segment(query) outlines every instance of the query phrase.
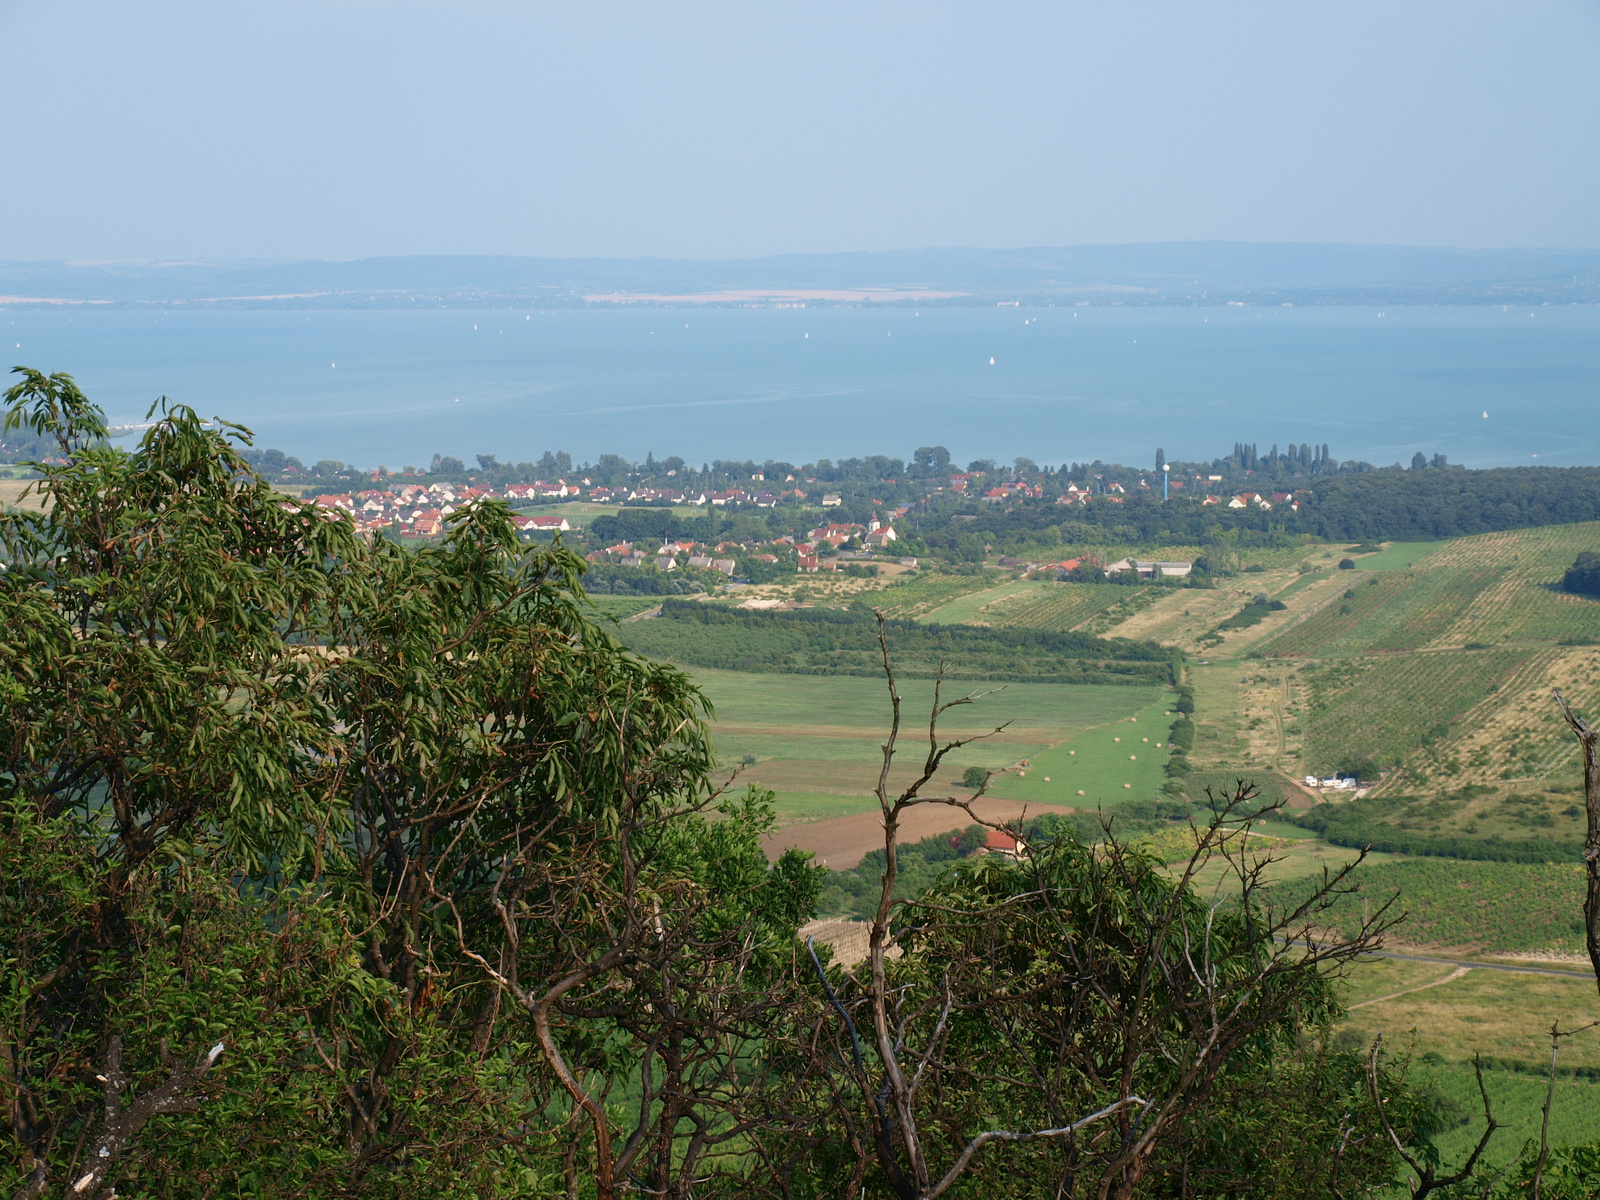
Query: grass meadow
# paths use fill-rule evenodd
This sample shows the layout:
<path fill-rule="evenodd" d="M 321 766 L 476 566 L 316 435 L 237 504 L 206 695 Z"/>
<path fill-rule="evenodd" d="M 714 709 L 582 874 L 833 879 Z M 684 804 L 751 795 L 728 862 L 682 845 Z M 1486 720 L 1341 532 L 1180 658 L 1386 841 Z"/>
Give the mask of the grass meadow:
<path fill-rule="evenodd" d="M 1378 553 L 1360 556 L 1356 561 L 1361 570 L 1402 570 L 1409 569 L 1441 547 L 1447 545 L 1447 540 L 1421 542 L 1390 542 Z"/>
<path fill-rule="evenodd" d="M 999 585 L 968 593 L 915 617 L 920 622 L 935 624 L 995 624 L 990 609 L 1001 605 L 1007 600 L 1020 595 L 1026 595 L 1048 585 L 1035 581 L 1013 579 Z"/>
<path fill-rule="evenodd" d="M 1433 1053 L 1450 1062 L 1470 1062 L 1474 1053 L 1525 1064 L 1535 1070 L 1548 1061 L 1550 1025 L 1558 1021 L 1562 1029 L 1575 1029 L 1600 1017 L 1594 977 L 1574 972 L 1570 977 L 1472 968 L 1459 975 L 1455 966 L 1380 958 L 1355 966 L 1344 984 L 1349 1011 L 1342 1024 L 1350 1040 L 1368 1044 L 1381 1032 L 1389 1046 L 1412 1044 L 1418 1054 Z M 1600 1067 L 1600 1030 L 1564 1041 L 1560 1061 L 1565 1066 Z M 1600 1119 L 1600 1109 L 1590 1109 L 1591 1120 Z"/>
<path fill-rule="evenodd" d="M 633 595 L 589 594 L 587 598 L 589 605 L 603 616 L 620 621 L 660 605 L 662 596 Z"/>
<path fill-rule="evenodd" d="M 1166 740 L 1168 694 L 1163 688 L 1032 683 L 992 685 L 971 681 L 947 681 L 942 695 L 947 700 L 986 691 L 979 701 L 953 709 L 940 722 L 940 733 L 947 738 L 971 736 L 1005 725 L 1000 735 L 959 749 L 948 758 L 938 785 L 951 788 L 969 765 L 995 769 L 1025 758 L 1032 763 L 1025 778 L 1006 777 L 993 790 L 997 796 L 1023 799 L 1082 804 L 1100 798 L 1147 798 L 1159 788 L 1164 752 L 1149 748 Z M 866 677 L 763 674 L 697 669 L 691 673 L 715 706 L 714 740 L 720 762 L 728 769 L 753 756 L 740 778 L 775 789 L 783 821 L 860 812 L 875 783 L 891 712 L 884 682 Z M 932 680 L 902 681 L 902 738 L 894 780 L 902 781 L 925 751 L 928 717 L 933 696 Z M 1087 797 L 1070 800 L 1081 787 Z"/>

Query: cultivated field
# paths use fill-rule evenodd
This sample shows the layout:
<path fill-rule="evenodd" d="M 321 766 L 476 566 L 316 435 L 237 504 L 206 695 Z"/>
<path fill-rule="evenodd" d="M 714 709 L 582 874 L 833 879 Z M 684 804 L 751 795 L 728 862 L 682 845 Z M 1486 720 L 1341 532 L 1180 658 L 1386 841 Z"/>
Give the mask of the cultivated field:
<path fill-rule="evenodd" d="M 765 849 L 771 859 L 793 847 L 813 852 L 817 862 L 837 870 L 851 870 L 866 852 L 883 846 L 883 827 L 880 813 L 875 806 L 865 811 L 819 821 L 786 826 L 766 838 Z M 973 823 L 965 809 L 941 805 L 925 805 L 910 809 L 899 820 L 898 839 L 907 845 L 936 834 L 960 831 Z M 1070 811 L 1067 807 L 1035 804 L 986 797 L 973 805 L 973 811 L 983 822 L 1013 822 L 1048 812 Z"/>
<path fill-rule="evenodd" d="M 986 606 L 984 615 L 988 623 L 1004 627 L 1060 631 L 1073 630 L 1112 608 L 1129 600 L 1128 588 L 1119 585 L 1069 582 L 1036 582 Z"/>
<path fill-rule="evenodd" d="M 1484 649 L 1426 652 L 1402 657 L 1373 655 L 1330 661 L 1300 675 L 1301 682 L 1310 684 L 1311 701 L 1304 757 L 1318 772 L 1328 772 L 1354 755 L 1365 754 L 1381 765 L 1399 764 L 1434 742 L 1446 740 L 1455 721 L 1490 697 L 1500 703 L 1500 692 L 1536 660 L 1537 651 Z"/>
<path fill-rule="evenodd" d="M 0 479 L 0 508 L 22 506 L 32 508 L 42 507 L 36 496 L 30 496 L 24 501 L 23 492 L 39 481 L 17 479 Z"/>
<path fill-rule="evenodd" d="M 1153 747 L 1166 739 L 1164 690 L 1158 688 L 1027 683 L 1004 685 L 972 705 L 955 708 L 941 721 L 941 735 L 964 738 L 1006 725 L 1000 734 L 964 747 L 949 756 L 936 784 L 947 793 L 960 790 L 959 779 L 969 765 L 995 770 L 1028 759 L 1027 775 L 998 780 L 992 791 L 1002 799 L 1072 805 L 1152 796 L 1160 787 L 1165 751 Z M 773 674 L 694 670 L 694 676 L 716 706 L 715 743 L 721 763 L 730 770 L 750 758 L 739 779 L 774 788 L 783 821 L 819 820 L 870 809 L 889 718 L 888 696 L 882 681 L 865 677 Z M 930 680 L 902 682 L 904 724 L 894 781 L 904 784 L 926 750 L 927 721 L 933 686 Z M 991 686 L 954 680 L 945 686 L 946 699 Z"/>
<path fill-rule="evenodd" d="M 885 586 L 880 584 L 866 589 L 876 594 L 861 597 L 891 617 L 927 621 L 934 612 L 963 597 L 986 591 L 995 586 L 995 576 L 986 572 L 980 575 L 962 576 L 923 574 Z M 815 581 L 821 575 L 809 577 Z"/>
<path fill-rule="evenodd" d="M 1474 1053 L 1520 1062 L 1534 1072 L 1549 1058 L 1549 1026 L 1558 1020 L 1562 1029 L 1576 1029 L 1600 1017 L 1594 978 L 1575 967 L 1571 976 L 1509 972 L 1474 966 L 1462 973 L 1459 966 L 1382 959 L 1355 967 L 1347 984 L 1350 1011 L 1342 1026 L 1353 1043 L 1366 1046 L 1380 1032 L 1391 1046 L 1410 1044 L 1418 1055 L 1433 1053 L 1452 1063 L 1470 1062 Z M 1560 1061 L 1567 1066 L 1600 1066 L 1600 1038 L 1594 1032 L 1565 1040 Z M 1600 1093 L 1590 1089 L 1585 1105 L 1591 1138 L 1600 1109 Z"/>
<path fill-rule="evenodd" d="M 1532 863 L 1466 862 L 1433 858 L 1393 857 L 1359 866 L 1352 879 L 1360 885 L 1360 895 L 1343 898 L 1330 914 L 1329 927 L 1353 935 L 1364 910 L 1375 911 L 1393 897 L 1393 914 L 1404 917 L 1391 936 L 1391 942 L 1456 956 L 1525 954 L 1571 956 L 1576 963 L 1583 952 L 1584 869 L 1581 863 Z"/>
<path fill-rule="evenodd" d="M 1034 581 L 1011 579 L 999 585 L 964 594 L 933 609 L 917 613 L 914 618 L 921 622 L 940 624 L 966 624 L 989 625 L 1003 623 L 997 620 L 998 612 L 1007 602 L 1018 597 L 1032 594 L 1050 585 Z"/>

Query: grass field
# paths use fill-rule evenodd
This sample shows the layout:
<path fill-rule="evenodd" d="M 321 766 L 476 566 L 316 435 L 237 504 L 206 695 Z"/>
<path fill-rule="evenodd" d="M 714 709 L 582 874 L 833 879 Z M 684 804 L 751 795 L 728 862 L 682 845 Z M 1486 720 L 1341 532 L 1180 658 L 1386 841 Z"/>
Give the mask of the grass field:
<path fill-rule="evenodd" d="M 1519 1159 L 1530 1141 L 1537 1147 L 1542 1106 L 1546 1097 L 1546 1080 L 1537 1076 L 1490 1069 L 1485 1079 L 1496 1119 L 1508 1127 L 1496 1135 L 1481 1160 L 1490 1174 Z M 1446 1165 L 1452 1170 L 1459 1166 L 1474 1147 L 1482 1131 L 1482 1113 L 1476 1080 L 1470 1065 L 1449 1063 L 1428 1064 L 1421 1066 L 1417 1079 L 1447 1097 L 1461 1117 L 1474 1119 L 1437 1137 L 1436 1144 Z M 1600 1134 L 1600 1084 L 1590 1080 L 1557 1079 L 1550 1120 L 1550 1143 L 1556 1146 L 1593 1142 Z"/>
<path fill-rule="evenodd" d="M 806 820 L 858 811 L 875 783 L 890 712 L 883 681 L 849 676 L 763 675 L 698 669 L 692 674 L 716 707 L 715 744 L 721 763 L 730 770 L 748 755 L 756 759 L 739 778 L 774 788 L 783 820 Z M 974 704 L 952 709 L 940 723 L 943 736 L 969 736 L 1007 725 L 997 737 L 962 748 L 949 757 L 938 781 L 941 788 L 955 787 L 966 766 L 1001 767 L 1025 758 L 1035 763 L 1058 747 L 1080 749 L 1083 763 L 1070 790 L 1102 786 L 1107 795 L 1148 796 L 1160 782 L 1158 758 L 1139 738 L 1165 742 L 1166 726 L 1158 717 L 1167 703 L 1160 688 L 1033 684 L 1006 684 Z M 932 681 L 903 681 L 903 737 L 895 780 L 900 781 L 925 750 Z M 1055 802 L 1068 803 L 1053 772 L 1033 766 L 1026 779 L 1006 779 L 994 792 L 1010 798 L 1037 800 L 1034 791 L 1048 787 Z M 1123 744 L 1140 746 L 1121 755 L 1140 754 L 1139 772 L 1110 779 Z M 946 700 L 990 685 L 956 681 L 945 685 Z M 1119 721 L 1131 732 L 1100 735 L 1102 729 Z M 1138 781 L 1141 788 L 1122 790 L 1124 781 Z M 1042 783 L 1042 774 L 1053 774 L 1050 786 Z"/>
<path fill-rule="evenodd" d="M 1404 542 L 1389 543 L 1378 553 L 1360 556 L 1355 560 L 1360 570 L 1402 570 L 1409 569 L 1441 547 L 1447 545 L 1448 541 Z"/>
<path fill-rule="evenodd" d="M 1474 1052 L 1533 1065 L 1548 1060 L 1550 1023 L 1558 1020 L 1562 1029 L 1574 1029 L 1600 1017 L 1594 978 L 1575 974 L 1572 978 L 1474 968 L 1451 978 L 1459 968 L 1393 959 L 1378 959 L 1354 967 L 1346 986 L 1350 1010 L 1342 1025 L 1350 1040 L 1368 1044 L 1380 1032 L 1390 1045 L 1411 1043 L 1419 1054 L 1434 1053 L 1451 1062 L 1469 1062 Z M 1565 1042 L 1560 1061 L 1567 1066 L 1600 1066 L 1600 1039 L 1593 1031 Z M 1591 1116 L 1600 1119 L 1600 1109 L 1592 1109 Z"/>
<path fill-rule="evenodd" d="M 603 615 L 619 621 L 656 607 L 664 597 L 599 594 L 589 594 L 587 599 L 591 607 Z"/>
<path fill-rule="evenodd" d="M 1032 581 L 1013 579 L 996 586 L 969 593 L 915 617 L 918 621 L 939 624 L 995 624 L 987 610 L 1013 597 L 1033 592 L 1046 585 Z"/>
<path fill-rule="evenodd" d="M 1127 799 L 1149 799 L 1157 795 L 1165 781 L 1164 768 L 1169 755 L 1165 744 L 1173 717 L 1165 715 L 1172 702 L 1170 694 L 1158 694 L 1136 713 L 1070 735 L 1057 744 L 1030 757 L 1024 773 L 998 779 L 990 789 L 997 797 L 1092 808 L 1100 804 L 1110 808 Z M 999 761 L 982 765 L 999 766 Z M 1144 691 L 1147 702 L 1152 693 Z"/>
<path fill-rule="evenodd" d="M 863 598 L 891 617 L 927 621 L 932 613 L 964 596 L 985 591 L 995 586 L 994 576 L 987 573 L 981 575 L 961 576 L 934 574 L 921 574 L 914 578 L 896 582 Z"/>
<path fill-rule="evenodd" d="M 37 495 L 29 495 L 25 502 L 22 498 L 22 493 L 38 482 L 37 480 L 4 478 L 0 480 L 0 508 L 22 506 L 30 508 L 38 508 L 42 505 Z"/>

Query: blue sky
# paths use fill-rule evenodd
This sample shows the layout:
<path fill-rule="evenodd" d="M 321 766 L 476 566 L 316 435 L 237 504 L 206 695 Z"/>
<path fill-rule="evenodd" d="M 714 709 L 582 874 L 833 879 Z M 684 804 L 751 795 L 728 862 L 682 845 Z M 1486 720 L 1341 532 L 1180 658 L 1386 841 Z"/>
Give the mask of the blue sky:
<path fill-rule="evenodd" d="M 302 0 L 1 0 L 0 259 L 290 259 L 426 253 L 726 257 L 802 251 L 1224 239 L 1502 246 L 1600 246 L 1600 4 L 1572 0 L 1114 3 L 617 2 Z"/>

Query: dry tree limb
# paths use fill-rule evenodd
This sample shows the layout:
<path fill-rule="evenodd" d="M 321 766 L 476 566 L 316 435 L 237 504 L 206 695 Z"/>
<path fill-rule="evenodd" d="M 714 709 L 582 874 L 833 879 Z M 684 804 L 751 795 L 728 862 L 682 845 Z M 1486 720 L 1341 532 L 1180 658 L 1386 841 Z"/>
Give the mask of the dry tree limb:
<path fill-rule="evenodd" d="M 1587 828 L 1584 857 L 1586 868 L 1587 887 L 1584 907 L 1587 950 L 1600 987 L 1600 745 L 1600 735 L 1584 720 L 1575 714 L 1558 689 L 1553 689 L 1554 698 L 1565 720 L 1578 739 L 1583 754 Z"/>
<path fill-rule="evenodd" d="M 1548 1074 L 1547 1092 L 1542 1109 L 1539 1152 L 1536 1160 L 1531 1194 L 1535 1200 L 1539 1200 L 1542 1194 L 1543 1171 L 1548 1161 L 1549 1149 L 1548 1131 L 1550 1114 L 1553 1106 L 1559 1046 L 1561 1038 L 1574 1036 L 1600 1025 L 1600 1020 L 1568 1031 L 1560 1031 L 1558 1022 L 1553 1022 L 1550 1028 L 1550 1062 Z"/>
<path fill-rule="evenodd" d="M 1368 1090 L 1381 1126 L 1400 1158 L 1416 1177 L 1411 1186 L 1413 1200 L 1420 1200 L 1436 1190 L 1453 1187 L 1471 1178 L 1480 1158 L 1496 1132 L 1506 1127 L 1494 1119 L 1479 1057 L 1475 1054 L 1474 1067 L 1486 1122 L 1486 1127 L 1478 1143 L 1458 1171 L 1443 1177 L 1437 1176 L 1434 1165 L 1421 1162 L 1407 1150 L 1389 1121 L 1378 1085 L 1377 1068 L 1382 1039 L 1380 1034 L 1374 1041 L 1369 1054 L 1367 1074 Z"/>
<path fill-rule="evenodd" d="M 198 1111 L 199 1104 L 191 1095 L 224 1051 L 224 1043 L 217 1042 L 191 1065 L 183 1065 L 172 1058 L 162 1044 L 162 1058 L 170 1069 L 166 1081 L 124 1106 L 120 1095 L 133 1084 L 123 1068 L 121 1039 L 113 1034 L 108 1043 L 103 1072 L 96 1077 L 102 1086 L 104 1116 L 86 1169 L 80 1174 L 73 1168 L 74 1177 L 65 1194 L 73 1200 L 108 1200 L 116 1194 L 106 1183 L 133 1139 L 152 1118 L 163 1114 Z"/>

